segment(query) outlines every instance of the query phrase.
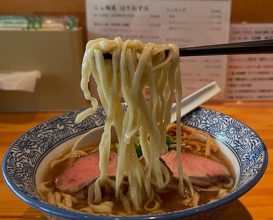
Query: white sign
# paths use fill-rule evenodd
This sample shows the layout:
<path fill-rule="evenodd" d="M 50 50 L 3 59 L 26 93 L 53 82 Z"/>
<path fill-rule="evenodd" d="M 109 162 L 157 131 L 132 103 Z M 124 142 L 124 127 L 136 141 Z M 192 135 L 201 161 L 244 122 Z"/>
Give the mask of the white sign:
<path fill-rule="evenodd" d="M 273 54 L 253 54 L 249 55 L 233 55 L 229 56 L 228 72 L 227 77 L 227 101 L 238 101 L 255 100 L 259 101 L 273 100 Z M 231 41 L 234 42 L 245 41 L 258 40 L 273 39 L 273 24 L 258 24 L 231 24 Z"/>
<path fill-rule="evenodd" d="M 98 1 L 92 0 L 86 0 L 87 27 L 88 33 L 88 39 L 103 37 L 113 40 L 116 36 L 120 36 L 123 40 L 132 39 L 138 39 L 145 43 L 149 42 L 162 43 L 174 43 L 181 47 L 225 43 L 229 41 L 229 29 L 231 0 L 216 1 L 198 0 L 102 0 Z M 217 81 L 220 87 L 224 90 L 226 75 L 227 56 L 217 56 L 209 57 L 181 58 L 181 63 L 183 94 L 185 96 L 213 81 Z M 224 100 L 224 92 L 217 97 Z"/>

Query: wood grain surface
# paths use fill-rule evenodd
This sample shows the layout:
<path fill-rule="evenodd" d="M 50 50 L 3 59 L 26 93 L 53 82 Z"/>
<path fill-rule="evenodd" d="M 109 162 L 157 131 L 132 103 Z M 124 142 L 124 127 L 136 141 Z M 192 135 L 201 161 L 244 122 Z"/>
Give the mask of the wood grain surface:
<path fill-rule="evenodd" d="M 231 116 L 243 122 L 250 127 L 255 130 L 262 139 L 267 147 L 269 156 L 269 161 L 267 169 L 264 175 L 257 185 L 247 193 L 231 205 L 222 219 L 225 220 L 232 219 L 239 220 L 264 220 L 273 219 L 273 202 L 272 198 L 273 186 L 273 103 L 262 104 L 258 103 L 251 103 L 250 105 L 246 104 L 237 105 L 203 106 L 208 108 L 213 109 Z M 57 113 L 0 113 L 0 159 L 2 163 L 5 152 L 6 152 L 9 147 L 18 137 L 29 129 L 40 123 L 62 113 Z M 12 193 L 4 182 L 3 178 L 1 173 L 0 182 L 0 219 L 5 219 L 9 220 L 14 219 L 46 219 L 43 213 L 31 207 L 23 202 Z"/>

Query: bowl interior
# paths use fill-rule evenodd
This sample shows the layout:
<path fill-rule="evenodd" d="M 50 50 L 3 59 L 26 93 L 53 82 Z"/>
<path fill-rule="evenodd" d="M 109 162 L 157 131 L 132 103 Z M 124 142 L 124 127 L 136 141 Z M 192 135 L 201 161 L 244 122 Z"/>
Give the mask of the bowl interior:
<path fill-rule="evenodd" d="M 86 119 L 82 123 L 76 124 L 74 122 L 76 116 L 81 110 L 74 111 L 51 119 L 32 128 L 16 140 L 5 155 L 2 167 L 3 176 L 7 184 L 14 193 L 21 199 L 34 207 L 46 212 L 59 216 L 67 218 L 72 216 L 80 219 L 87 215 L 65 210 L 52 206 L 41 200 L 41 198 L 35 185 L 40 182 L 44 172 L 48 163 L 66 148 L 71 147 L 82 134 L 93 128 L 103 125 L 106 117 L 105 111 L 100 106 L 96 113 Z M 158 215 L 153 216 L 156 218 L 179 218 L 201 213 L 226 204 L 241 196 L 253 187 L 259 180 L 262 176 L 267 166 L 267 150 L 259 136 L 251 129 L 241 122 L 231 117 L 215 111 L 199 107 L 181 119 L 185 125 L 191 126 L 202 130 L 206 132 L 216 139 L 221 149 L 227 156 L 232 164 L 236 174 L 236 185 L 232 193 L 223 198 L 205 205 L 177 212 Z M 116 218 L 111 216 L 108 218 Z M 150 216 L 143 216 L 147 218 Z"/>
<path fill-rule="evenodd" d="M 59 155 L 64 152 L 68 152 L 68 149 L 71 149 L 72 147 L 76 142 L 82 135 L 80 135 L 70 139 L 51 150 L 44 158 L 39 165 L 37 169 L 35 180 L 36 180 L 36 184 L 39 184 L 43 179 L 43 175 L 47 169 L 48 164 L 53 160 Z M 234 188 L 236 188 L 236 186 L 239 180 L 240 176 L 240 168 L 239 161 L 235 154 L 227 147 L 216 139 L 217 144 L 221 150 L 229 160 L 231 163 L 235 176 L 235 181 Z M 97 141 L 99 137 L 95 136 L 94 138 L 90 137 L 88 143 L 96 142 Z"/>

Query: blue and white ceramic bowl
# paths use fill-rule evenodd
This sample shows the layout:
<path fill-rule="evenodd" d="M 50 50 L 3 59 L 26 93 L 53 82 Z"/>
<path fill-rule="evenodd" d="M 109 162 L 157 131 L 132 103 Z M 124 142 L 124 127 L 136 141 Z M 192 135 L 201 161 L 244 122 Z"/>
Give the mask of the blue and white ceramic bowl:
<path fill-rule="evenodd" d="M 47 163 L 57 155 L 69 147 L 71 147 L 82 134 L 96 127 L 103 125 L 106 117 L 105 111 L 100 106 L 96 113 L 79 124 L 74 123 L 75 117 L 81 110 L 70 112 L 51 119 L 36 126 L 25 133 L 14 142 L 5 155 L 2 165 L 2 170 L 5 181 L 11 190 L 23 201 L 45 213 L 45 215 L 52 219 L 125 219 L 175 219 L 179 218 L 196 219 L 216 219 L 223 214 L 227 205 L 247 192 L 259 181 L 266 169 L 268 158 L 266 147 L 258 135 L 251 129 L 241 122 L 231 117 L 215 111 L 199 107 L 181 119 L 184 124 L 200 129 L 208 133 L 218 141 L 223 152 L 227 154 L 233 165 L 236 175 L 236 183 L 233 192 L 221 199 L 195 208 L 163 214 L 139 216 L 111 216 L 93 215 L 70 211 L 55 207 L 43 201 L 37 190 L 36 185 L 41 179 Z"/>

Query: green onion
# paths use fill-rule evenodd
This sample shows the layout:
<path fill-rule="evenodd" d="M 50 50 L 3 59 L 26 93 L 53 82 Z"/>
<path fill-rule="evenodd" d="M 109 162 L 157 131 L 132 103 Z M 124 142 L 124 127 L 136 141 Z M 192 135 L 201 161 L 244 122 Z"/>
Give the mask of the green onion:
<path fill-rule="evenodd" d="M 168 151 L 175 150 L 176 150 L 177 145 L 175 141 L 172 139 L 171 135 L 167 134 L 166 137 L 166 143 L 168 146 Z M 136 152 L 139 158 L 140 157 L 142 156 L 142 154 L 141 146 L 139 142 L 139 137 L 138 135 L 138 139 L 137 143 L 134 143 L 134 145 Z M 115 142 L 116 143 L 113 143 L 115 147 L 115 152 L 117 152 L 118 151 L 119 143 Z M 189 142 L 189 140 L 184 140 L 181 142 L 181 146 L 186 146 L 187 142 Z M 150 141 L 150 135 L 148 138 L 148 141 Z"/>
<path fill-rule="evenodd" d="M 141 147 L 139 143 L 138 144 L 134 143 L 134 145 L 136 152 L 139 158 L 140 157 L 142 156 L 142 152 Z"/>

